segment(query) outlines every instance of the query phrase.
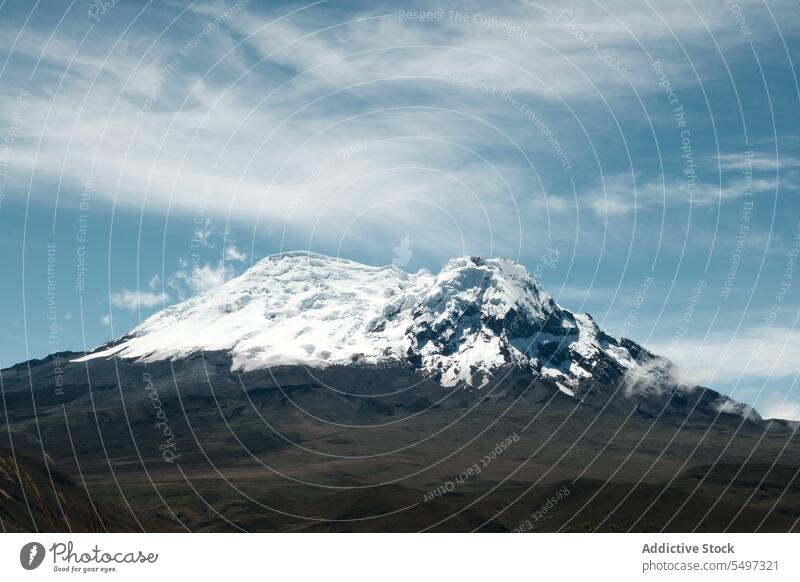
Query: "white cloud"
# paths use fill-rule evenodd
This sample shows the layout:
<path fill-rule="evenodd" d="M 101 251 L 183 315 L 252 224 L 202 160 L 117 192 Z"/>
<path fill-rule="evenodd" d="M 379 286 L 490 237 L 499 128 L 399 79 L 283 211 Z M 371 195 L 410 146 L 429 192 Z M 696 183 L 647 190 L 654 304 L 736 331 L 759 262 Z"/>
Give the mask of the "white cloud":
<path fill-rule="evenodd" d="M 800 403 L 787 398 L 775 396 L 767 399 L 758 405 L 759 413 L 765 418 L 776 418 L 800 421 Z"/>
<path fill-rule="evenodd" d="M 675 42 L 675 36 L 690 47 L 707 41 L 709 30 L 724 51 L 759 39 L 762 30 L 754 25 L 765 13 L 756 3 L 745 2 L 754 35 L 744 40 L 723 3 L 695 6 L 703 20 L 683 4 L 665 1 L 646 3 L 611 1 L 598 5 L 553 3 L 550 13 L 521 2 L 493 7 L 491 16 L 529 33 L 524 38 L 512 37 L 471 18 L 488 12 L 486 6 L 464 1 L 460 12 L 468 18 L 422 23 L 401 19 L 390 3 L 347 14 L 326 6 L 310 8 L 282 20 L 277 8 L 265 13 L 253 3 L 224 22 L 174 68 L 168 68 L 187 39 L 225 9 L 222 3 L 202 3 L 180 20 L 187 35 L 163 35 L 145 55 L 141 50 L 154 40 L 143 26 L 126 31 L 123 43 L 106 26 L 96 27 L 79 51 L 80 35 L 67 25 L 54 34 L 33 22 L 23 30 L 14 51 L 23 60 L 42 58 L 36 78 L 42 89 L 31 91 L 13 158 L 20 177 L 49 178 L 61 184 L 66 198 L 91 175 L 97 194 L 133 208 L 195 215 L 198 211 L 298 233 L 314 232 L 315 240 L 337 244 L 367 211 L 375 237 L 381 235 L 386 224 L 418 224 L 448 215 L 453 231 L 423 239 L 415 233 L 416 250 L 445 248 L 448 254 L 460 254 L 459 232 L 492 231 L 495 254 L 512 254 L 519 242 L 518 208 L 539 178 L 501 131 L 518 130 L 521 149 L 539 164 L 553 157 L 552 147 L 519 111 L 498 97 L 453 84 L 453 76 L 467 77 L 511 94 L 537 111 L 565 145 L 578 128 L 561 101 L 574 105 L 631 94 L 629 82 L 643 93 L 662 91 L 654 81 L 649 57 L 639 43 L 663 60 L 676 87 L 697 83 Z M 633 73 L 621 79 L 557 19 L 562 6 L 576 13 L 581 30 Z M 621 215 L 633 208 L 630 189 L 591 193 L 589 203 L 598 212 Z M 700 53 L 692 60 L 700 75 L 718 75 L 719 62 Z M 0 41 L 10 46 L 19 31 L 13 21 L 0 23 Z M 10 72 L 0 110 L 13 108 L 15 73 Z M 517 160 L 504 155 L 481 160 L 481 152 L 498 146 L 511 151 Z M 796 29 L 795 10 L 784 10 L 783 30 Z M 718 194 L 706 187 L 695 203 L 712 204 Z M 209 223 L 199 224 L 198 242 L 210 244 Z M 525 232 L 538 232 L 538 216 L 526 216 Z M 510 161 L 497 173 L 490 163 L 501 157 Z M 387 197 L 415 202 L 407 205 L 386 205 Z M 367 144 L 365 150 L 340 155 L 357 143 Z M 16 71 L 19 84 L 28 83 L 28 70 Z M 645 196 L 658 185 L 644 184 Z M 669 196 L 682 195 L 671 183 Z"/>
<path fill-rule="evenodd" d="M 214 248 L 215 244 L 214 241 L 219 234 L 209 218 L 205 217 L 203 220 L 195 221 L 195 225 L 193 229 L 192 242 L 192 246 L 200 246 L 208 248 Z"/>
<path fill-rule="evenodd" d="M 800 420 L 800 403 L 788 395 L 776 394 L 770 394 L 764 398 L 760 398 L 757 406 L 760 414 L 765 418 L 782 418 L 788 420 Z"/>
<path fill-rule="evenodd" d="M 700 182 L 689 185 L 688 181 L 658 179 L 652 180 L 634 180 L 629 173 L 606 176 L 583 194 L 584 203 L 598 216 L 617 216 L 627 214 L 636 210 L 646 210 L 672 204 L 689 204 L 699 207 L 713 206 L 732 200 L 744 201 L 745 184 L 740 180 L 730 180 L 723 185 Z M 780 188 L 786 190 L 795 188 L 794 182 L 788 179 L 778 182 L 774 179 L 754 178 L 751 183 L 752 194 L 774 194 Z"/>
<path fill-rule="evenodd" d="M 148 308 L 160 305 L 169 300 L 169 296 L 165 293 L 139 290 L 132 290 L 123 288 L 123 289 L 110 295 L 110 301 L 112 305 L 118 308 L 134 311 L 142 307 Z"/>
<path fill-rule="evenodd" d="M 795 168 L 800 167 L 800 158 L 796 157 L 786 156 L 779 157 L 777 163 L 775 157 L 764 154 L 757 154 L 748 159 L 742 154 L 723 154 L 718 157 L 720 168 L 724 170 L 735 170 L 744 171 L 748 169 L 755 171 L 775 171 L 779 169 Z"/>
<path fill-rule="evenodd" d="M 716 405 L 717 412 L 724 414 L 731 414 L 740 416 L 746 419 L 751 418 L 754 412 L 754 408 L 746 404 L 740 403 L 733 400 L 728 400 Z"/>
<path fill-rule="evenodd" d="M 101 323 L 106 326 L 110 326 L 111 324 L 111 319 L 109 315 L 105 315 L 101 317 Z"/>
<path fill-rule="evenodd" d="M 204 293 L 222 285 L 236 274 L 233 268 L 221 261 L 216 264 L 209 263 L 189 265 L 187 261 L 183 260 L 178 270 L 169 278 L 168 285 L 175 290 L 179 298 L 183 300 L 191 296 Z"/>
<path fill-rule="evenodd" d="M 800 359 L 800 330 L 776 326 L 768 330 L 757 327 L 745 329 L 735 334 L 727 333 L 714 333 L 704 340 L 685 337 L 676 342 L 652 342 L 647 346 L 652 352 L 668 357 L 678 365 L 687 382 L 713 387 L 722 383 L 734 383 L 745 382 L 750 385 L 754 380 L 765 381 L 769 379 L 782 378 L 789 382 L 800 373 L 797 363 Z"/>
<path fill-rule="evenodd" d="M 231 261 L 242 262 L 246 261 L 248 257 L 247 253 L 241 251 L 232 243 L 228 243 L 225 248 L 225 259 Z"/>

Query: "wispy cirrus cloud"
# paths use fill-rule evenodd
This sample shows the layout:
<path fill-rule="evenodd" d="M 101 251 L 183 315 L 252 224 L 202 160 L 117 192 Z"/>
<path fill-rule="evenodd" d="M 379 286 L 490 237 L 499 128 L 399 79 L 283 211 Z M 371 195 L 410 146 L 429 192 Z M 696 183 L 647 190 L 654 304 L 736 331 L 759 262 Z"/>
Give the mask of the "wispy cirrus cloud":
<path fill-rule="evenodd" d="M 759 154 L 745 155 L 738 153 L 736 154 L 723 154 L 717 157 L 721 169 L 726 170 L 736 170 L 743 171 L 750 170 L 758 172 L 776 172 L 783 169 L 800 168 L 800 157 L 784 156 L 777 158 L 775 156 L 761 153 Z"/>
<path fill-rule="evenodd" d="M 665 206 L 677 204 L 688 204 L 699 207 L 719 205 L 732 200 L 744 201 L 746 191 L 752 194 L 774 194 L 779 191 L 796 190 L 794 179 L 787 178 L 781 181 L 774 178 L 757 177 L 750 180 L 746 185 L 742 179 L 729 179 L 722 184 L 661 178 L 635 181 L 630 174 L 613 174 L 604 177 L 583 193 L 583 201 L 597 216 L 621 216 L 637 210 L 659 209 Z"/>
<path fill-rule="evenodd" d="M 490 239 L 496 252 L 514 255 L 523 231 L 534 237 L 554 216 L 544 216 L 544 189 L 555 205 L 570 185 L 550 142 L 526 111 L 534 111 L 576 164 L 592 157 L 592 147 L 584 139 L 608 143 L 603 124 L 622 119 L 637 108 L 612 105 L 617 99 L 629 104 L 634 95 L 661 95 L 650 66 L 653 59 L 663 60 L 677 89 L 718 74 L 717 62 L 700 50 L 688 63 L 676 38 L 687 46 L 713 39 L 725 52 L 767 36 L 764 11 L 746 2 L 753 35 L 743 39 L 725 6 L 688 7 L 670 2 L 638 4 L 614 1 L 598 5 L 545 3 L 542 10 L 522 3 L 492 8 L 466 1 L 454 9 L 442 8 L 440 18 L 419 21 L 389 3 L 358 10 L 344 10 L 328 4 L 306 8 L 276 5 L 266 9 L 251 3 L 220 19 L 235 3 L 197 3 L 158 37 L 151 27 L 133 27 L 118 37 L 113 18 L 125 19 L 126 7 L 121 4 L 91 31 L 88 44 L 71 28 L 54 32 L 33 23 L 21 33 L 4 81 L 32 87 L 19 142 L 14 152 L 17 175 L 58 182 L 66 200 L 90 176 L 98 194 L 128 208 L 164 209 L 191 214 L 201 205 L 216 216 L 314 235 L 315 239 L 334 245 L 351 234 L 380 238 L 386 222 L 414 224 L 431 217 L 420 229 L 430 233 L 449 223 L 442 238 L 413 232 L 419 250 L 444 248 L 448 254 L 460 253 L 464 231 L 478 233 L 469 251 L 487 251 Z M 635 195 L 620 180 L 620 188 L 586 198 L 595 212 L 621 216 L 630 212 Z M 732 197 L 705 183 L 693 202 L 708 205 Z M 658 181 L 650 176 L 636 191 L 649 204 L 660 196 Z M 630 73 L 626 78 L 613 73 L 598 54 L 614 55 Z M 582 106 L 606 102 L 594 113 L 607 117 L 601 125 L 584 116 Z M 685 196 L 675 178 L 668 177 L 668 196 Z M 0 24 L 0 37 L 11 43 L 18 30 Z M 170 8 L 162 7 L 147 16 L 169 20 Z M 32 62 L 40 61 L 34 79 L 26 79 Z M 214 20 L 219 23 L 209 35 L 197 35 Z M 520 207 L 535 207 L 539 207 L 521 218 Z M 76 26 L 85 13 L 66 20 Z M 507 34 L 508 22 L 520 33 Z M 796 18 L 781 23 L 790 30 Z M 387 243 L 398 235 L 386 232 Z"/>

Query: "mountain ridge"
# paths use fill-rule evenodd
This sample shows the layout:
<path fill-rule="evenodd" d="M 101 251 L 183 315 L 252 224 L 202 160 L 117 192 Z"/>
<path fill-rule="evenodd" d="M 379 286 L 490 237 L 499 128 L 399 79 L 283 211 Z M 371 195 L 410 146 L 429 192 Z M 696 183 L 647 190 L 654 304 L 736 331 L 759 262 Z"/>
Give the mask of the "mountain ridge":
<path fill-rule="evenodd" d="M 686 385 L 677 379 L 672 363 L 626 338 L 617 339 L 601 329 L 588 314 L 577 314 L 557 304 L 521 264 L 505 258 L 462 257 L 449 260 L 437 275 L 424 270 L 411 275 L 394 266 L 377 267 L 309 252 L 296 251 L 267 256 L 242 274 L 214 290 L 156 313 L 124 336 L 73 361 L 80 362 L 101 358 L 119 357 L 146 362 L 183 358 L 198 352 L 229 352 L 234 372 L 295 365 L 313 368 L 377 366 L 388 363 L 405 366 L 450 388 L 459 386 L 477 390 L 515 368 L 552 382 L 565 395 L 583 401 L 601 402 L 621 396 L 654 410 L 677 401 L 702 401 L 696 391 L 708 389 Z M 748 420 L 762 420 L 752 408 L 712 391 L 709 413 L 737 414 Z"/>

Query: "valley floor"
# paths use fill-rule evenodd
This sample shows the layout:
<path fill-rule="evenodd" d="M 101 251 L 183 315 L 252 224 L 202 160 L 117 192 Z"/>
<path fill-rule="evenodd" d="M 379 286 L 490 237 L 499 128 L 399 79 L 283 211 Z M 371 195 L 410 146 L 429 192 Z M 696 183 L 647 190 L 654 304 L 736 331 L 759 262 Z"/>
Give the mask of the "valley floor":
<path fill-rule="evenodd" d="M 91 390 L 79 383 L 79 368 L 61 401 L 43 387 L 33 403 L 29 391 L 14 388 L 14 371 L 4 371 L 4 422 L 0 429 L 0 519 L 4 531 L 479 531 L 483 532 L 660 531 L 797 531 L 800 516 L 800 452 L 795 426 L 784 422 L 752 422 L 731 414 L 709 422 L 707 416 L 649 415 L 614 401 L 602 406 L 581 404 L 545 383 L 513 380 L 481 391 L 447 390 L 428 382 L 386 397 L 397 386 L 409 386 L 410 377 L 361 375 L 362 388 L 373 393 L 346 394 L 347 378 L 329 377 L 317 385 L 295 371 L 286 371 L 277 386 L 264 376 L 235 377 L 225 363 L 203 362 L 215 377 L 212 391 L 195 368 L 102 368 L 96 363 Z M 20 386 L 28 382 L 27 370 L 19 372 Z M 180 392 L 169 389 L 170 380 L 181 386 Z"/>

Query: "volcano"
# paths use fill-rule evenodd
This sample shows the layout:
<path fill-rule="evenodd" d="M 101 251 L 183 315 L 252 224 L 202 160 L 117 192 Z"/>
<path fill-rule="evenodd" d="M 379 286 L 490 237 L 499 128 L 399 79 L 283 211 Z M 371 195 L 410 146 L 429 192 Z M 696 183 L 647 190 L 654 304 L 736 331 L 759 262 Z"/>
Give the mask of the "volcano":
<path fill-rule="evenodd" d="M 269 256 L 220 287 L 154 314 L 128 333 L 89 352 L 63 352 L 1 371 L 4 414 L 0 443 L 39 474 L 63 476 L 76 490 L 71 503 L 94 502 L 115 519 L 91 525 L 118 530 L 183 531 L 791 531 L 800 523 L 800 458 L 796 422 L 762 418 L 755 410 L 711 389 L 684 383 L 671 362 L 628 339 L 612 337 L 587 314 L 574 313 L 556 303 L 521 264 L 502 258 L 461 257 L 451 260 L 438 272 L 407 273 L 395 267 L 375 267 L 311 253 L 295 252 Z M 28 515 L 29 530 L 58 530 L 60 521 L 38 517 L 44 510 Z M 36 492 L 19 474 L 13 493 L 15 504 Z M 543 512 L 558 491 L 559 504 Z M 6 478 L 14 481 L 12 457 Z M 59 500 L 59 491 L 41 499 Z"/>

